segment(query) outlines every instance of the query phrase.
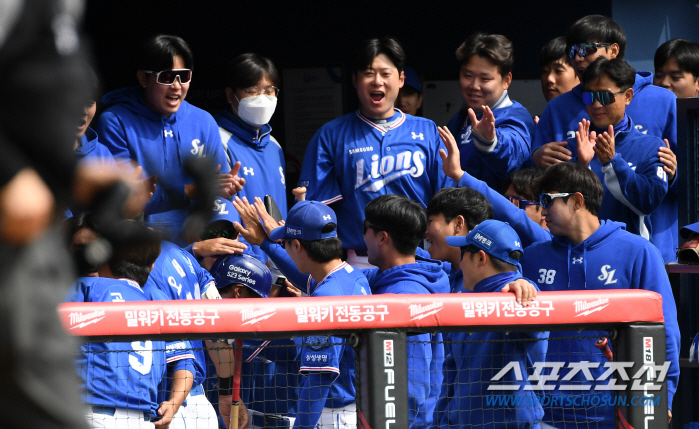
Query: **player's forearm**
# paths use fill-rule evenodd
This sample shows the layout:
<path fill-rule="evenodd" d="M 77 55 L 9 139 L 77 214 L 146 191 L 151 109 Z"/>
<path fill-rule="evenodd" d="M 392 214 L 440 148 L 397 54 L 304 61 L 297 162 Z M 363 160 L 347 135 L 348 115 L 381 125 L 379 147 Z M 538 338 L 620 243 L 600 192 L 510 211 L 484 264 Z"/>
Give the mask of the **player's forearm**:
<path fill-rule="evenodd" d="M 298 404 L 298 415 L 293 429 L 310 429 L 314 428 L 321 416 L 333 379 L 332 375 L 325 373 L 310 373 L 307 377 L 300 393 Z"/>
<path fill-rule="evenodd" d="M 178 370 L 173 373 L 172 378 L 172 383 L 169 401 L 173 406 L 173 410 L 175 414 L 184 401 L 189 393 L 192 387 L 194 376 L 189 370 Z"/>

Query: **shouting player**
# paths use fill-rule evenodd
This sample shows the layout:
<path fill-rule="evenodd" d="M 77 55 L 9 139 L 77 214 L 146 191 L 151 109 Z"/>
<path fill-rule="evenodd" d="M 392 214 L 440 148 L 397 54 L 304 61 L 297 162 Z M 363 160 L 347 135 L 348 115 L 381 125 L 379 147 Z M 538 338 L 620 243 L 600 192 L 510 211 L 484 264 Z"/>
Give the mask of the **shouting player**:
<path fill-rule="evenodd" d="M 385 194 L 403 195 L 425 207 L 434 193 L 443 187 L 449 179 L 442 173 L 438 149 L 442 146 L 435 124 L 427 119 L 406 115 L 394 107 L 399 91 L 403 86 L 405 55 L 402 47 L 396 39 L 386 37 L 381 39 L 371 39 L 362 43 L 352 62 L 352 78 L 360 103 L 359 110 L 336 119 L 322 126 L 312 139 L 305 154 L 299 185 L 307 188 L 307 199 L 332 204 L 338 218 L 338 236 L 348 251 L 348 261 L 356 266 L 358 261 L 366 261 L 366 245 L 361 234 L 365 206 L 374 199 Z"/>

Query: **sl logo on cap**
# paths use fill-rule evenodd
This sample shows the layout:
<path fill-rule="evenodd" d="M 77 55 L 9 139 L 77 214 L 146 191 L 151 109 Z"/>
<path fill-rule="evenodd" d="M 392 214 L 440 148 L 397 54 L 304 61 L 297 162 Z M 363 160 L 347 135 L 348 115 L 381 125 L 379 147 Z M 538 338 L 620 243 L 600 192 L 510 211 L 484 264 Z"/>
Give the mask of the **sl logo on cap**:
<path fill-rule="evenodd" d="M 323 220 L 330 221 L 332 219 L 330 215 L 324 215 L 323 218 Z"/>

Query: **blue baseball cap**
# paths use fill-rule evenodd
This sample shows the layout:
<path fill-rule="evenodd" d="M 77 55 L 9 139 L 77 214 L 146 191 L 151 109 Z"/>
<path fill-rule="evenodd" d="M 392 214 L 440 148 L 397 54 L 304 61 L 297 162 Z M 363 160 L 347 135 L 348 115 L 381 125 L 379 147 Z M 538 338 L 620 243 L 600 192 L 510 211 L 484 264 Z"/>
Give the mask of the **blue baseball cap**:
<path fill-rule="evenodd" d="M 214 201 L 214 205 L 212 211 L 212 217 L 208 224 L 211 224 L 218 221 L 228 221 L 232 223 L 237 222 L 241 223 L 240 217 L 232 202 L 226 199 L 218 197 Z"/>
<path fill-rule="evenodd" d="M 231 284 L 240 284 L 249 288 L 264 298 L 269 298 L 272 281 L 272 277 L 270 271 L 266 265 L 258 259 L 252 256 L 245 254 L 233 254 L 219 257 L 211 267 L 210 272 L 216 283 L 217 289 L 221 289 Z"/>
<path fill-rule="evenodd" d="M 422 94 L 422 86 L 419 78 L 416 71 L 412 67 L 405 66 L 404 69 L 404 76 L 405 74 L 404 85 L 411 87 L 418 92 Z"/>
<path fill-rule="evenodd" d="M 311 241 L 337 237 L 337 228 L 336 226 L 332 231 L 323 233 L 322 230 L 328 223 L 333 223 L 337 226 L 337 220 L 334 211 L 323 203 L 315 201 L 303 201 L 298 203 L 289 211 L 285 225 L 274 229 L 269 235 L 269 238 L 274 241 L 285 239 L 298 239 L 306 241 Z"/>
<path fill-rule="evenodd" d="M 495 220 L 487 220 L 480 223 L 465 236 L 450 236 L 446 238 L 448 244 L 455 247 L 463 247 L 472 245 L 492 256 L 505 262 L 518 266 L 518 260 L 512 258 L 508 255 L 514 251 L 523 251 L 520 239 L 517 234 L 508 223 Z"/>
<path fill-rule="evenodd" d="M 687 239 L 693 234 L 699 234 L 699 222 L 682 227 L 680 230 L 680 236 L 683 238 Z"/>

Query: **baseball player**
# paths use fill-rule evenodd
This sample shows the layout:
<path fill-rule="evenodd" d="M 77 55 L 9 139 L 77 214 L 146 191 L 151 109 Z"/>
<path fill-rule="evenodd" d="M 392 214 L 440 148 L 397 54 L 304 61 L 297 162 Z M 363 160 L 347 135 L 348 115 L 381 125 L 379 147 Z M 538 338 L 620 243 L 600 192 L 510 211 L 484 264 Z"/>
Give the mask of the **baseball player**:
<path fill-rule="evenodd" d="M 196 187 L 192 177 L 183 170 L 187 159 L 194 157 L 210 157 L 215 165 L 220 165 L 221 196 L 228 198 L 240 189 L 240 184 L 230 171 L 215 122 L 210 114 L 185 102 L 192 76 L 193 55 L 187 43 L 177 36 L 157 35 L 143 45 L 137 74 L 139 86 L 120 89 L 106 94 L 102 101 L 108 107 L 97 120 L 96 128 L 101 140 L 110 150 L 116 159 L 122 164 L 132 160 L 142 167 L 146 176 L 158 176 L 157 188 L 153 197 L 145 206 L 146 222 L 165 233 L 166 238 L 173 240 L 182 230 L 189 211 L 190 201 L 196 197 Z"/>
<path fill-rule="evenodd" d="M 360 271 L 342 260 L 342 244 L 338 237 L 336 216 L 333 210 L 320 202 L 304 201 L 297 203 L 289 212 L 285 226 L 280 226 L 270 231 L 269 239 L 259 220 L 257 210 L 245 201 L 236 198 L 234 202 L 245 224 L 245 228 L 236 223 L 236 227 L 251 244 L 259 244 L 286 277 L 299 288 L 303 287 L 310 296 L 338 296 L 371 294 L 365 277 Z M 338 337 L 303 337 L 301 352 L 300 372 L 305 376 L 300 389 L 295 428 L 357 428 L 354 379 L 354 353 L 352 348 Z M 284 247 L 275 242 L 283 239 Z"/>
<path fill-rule="evenodd" d="M 366 218 L 363 226 L 364 238 L 368 251 L 368 262 L 378 267 L 363 270 L 371 287 L 372 294 L 394 293 L 410 294 L 450 293 L 449 279 L 441 261 L 423 258 L 416 255 L 416 249 L 426 230 L 427 218 L 423 209 L 417 203 L 397 195 L 384 195 L 368 203 L 365 212 Z M 410 429 L 427 428 L 433 424 L 433 416 L 443 379 L 442 368 L 444 360 L 442 333 L 413 335 L 407 345 L 408 367 L 408 392 Z"/>
<path fill-rule="evenodd" d="M 495 374 L 512 361 L 517 361 L 521 368 L 528 368 L 531 362 L 544 361 L 546 355 L 548 332 L 527 332 L 523 333 L 509 332 L 454 332 L 445 344 L 445 378 L 437 408 L 444 404 L 443 414 L 438 427 L 460 428 L 489 427 L 499 423 L 508 426 L 538 428 L 544 412 L 533 391 L 520 389 L 512 394 L 520 397 L 516 405 L 511 407 L 495 406 L 486 403 L 486 396 L 492 394 L 488 389 Z M 508 224 L 495 220 L 485 220 L 472 229 L 466 236 L 450 236 L 446 238 L 448 244 L 460 249 L 464 289 L 478 293 L 501 292 L 510 281 L 523 278 L 518 267 L 518 261 L 523 253 L 520 240 L 516 233 Z M 529 381 L 516 380 L 509 373 L 501 382 L 523 386 Z M 520 341 L 534 339 L 540 341 Z"/>
<path fill-rule="evenodd" d="M 550 101 L 544 110 L 536 128 L 536 132 L 532 146 L 532 160 L 536 166 L 547 167 L 554 163 L 570 161 L 577 153 L 575 137 L 579 122 L 588 117 L 586 106 L 582 99 L 583 85 L 578 85 L 568 92 Z M 633 86 L 633 98 L 626 109 L 626 114 L 633 120 L 635 128 L 644 134 L 665 139 L 667 147 L 660 149 L 658 155 L 662 157 L 662 153 L 677 152 L 676 117 L 676 96 L 668 90 L 652 85 L 652 74 L 646 71 L 636 71 Z M 600 56 L 609 59 L 624 58 L 626 45 L 625 33 L 619 24 L 608 17 L 600 15 L 589 15 L 578 20 L 568 30 L 566 40 L 572 65 L 580 78 L 588 66 Z M 651 235 L 653 242 L 659 245 L 665 262 L 676 261 L 675 251 L 678 241 L 677 182 L 672 182 L 666 197 L 657 209 L 651 221 L 653 225 Z M 669 174 L 674 175 L 675 164 L 665 170 Z"/>
<path fill-rule="evenodd" d="M 243 341 L 240 399 L 247 405 L 253 429 L 264 429 L 266 420 L 272 419 L 281 427 L 286 421 L 287 427 L 292 427 L 295 419 L 298 397 L 296 390 L 300 382 L 296 361 L 297 349 L 293 340 L 286 339 L 274 340 L 247 340 Z M 268 267 L 254 256 L 242 254 L 220 256 L 213 265 L 210 270 L 222 298 L 226 299 L 247 298 L 269 298 L 272 287 L 272 275 Z M 227 381 L 223 379 L 223 385 L 229 385 Z M 226 346 L 221 341 L 218 346 Z"/>
<path fill-rule="evenodd" d="M 500 189 L 505 178 L 518 169 L 529 158 L 531 141 L 534 131 L 534 123 L 527 109 L 519 103 L 510 99 L 507 91 L 512 81 L 511 71 L 514 63 L 512 42 L 503 36 L 475 33 L 463 42 L 456 52 L 456 57 L 462 63 L 459 80 L 460 93 L 465 106 L 451 119 L 447 126 L 456 138 L 460 147 L 462 168 L 496 189 Z"/>
<path fill-rule="evenodd" d="M 355 266 L 366 267 L 366 246 L 361 234 L 365 205 L 378 196 L 388 194 L 403 195 L 425 207 L 434 193 L 448 184 L 441 168 L 441 161 L 436 154 L 442 145 L 435 124 L 429 120 L 408 115 L 394 108 L 399 89 L 403 86 L 405 55 L 402 47 L 395 39 L 387 38 L 371 39 L 362 43 L 353 60 L 353 83 L 360 101 L 359 110 L 336 119 L 322 126 L 312 139 L 306 151 L 298 185 L 307 188 L 307 199 L 332 204 L 338 219 L 338 237 L 348 251 L 348 261 Z M 364 262 L 360 266 L 358 257 Z"/>
<path fill-rule="evenodd" d="M 162 250 L 155 262 L 152 270 L 144 289 L 147 294 L 156 289 L 162 292 L 171 300 L 191 299 L 220 299 L 214 280 L 199 264 L 190 254 L 172 243 L 163 240 L 161 246 Z M 195 375 L 191 390 L 187 396 L 186 402 L 179 410 L 171 426 L 175 428 L 188 428 L 216 429 L 218 425 L 218 420 L 214 409 L 206 397 L 202 383 L 206 378 L 206 361 L 204 344 L 202 340 L 191 341 L 192 352 L 195 356 Z"/>
<path fill-rule="evenodd" d="M 92 407 L 88 419 L 94 428 L 147 428 L 160 427 L 167 427 L 177 412 L 188 390 L 195 371 L 189 342 L 135 341 L 130 343 L 111 342 L 107 343 L 84 343 L 77 364 L 84 382 L 85 402 Z M 159 252 L 159 244 L 156 239 L 117 247 L 111 260 L 99 268 L 100 277 L 82 278 L 83 286 L 75 288 L 84 291 L 84 302 L 112 302 L 145 301 L 149 299 L 142 289 L 148 278 L 151 267 Z M 172 381 L 171 389 L 159 388 L 169 368 Z M 154 300 L 166 300 L 165 294 L 152 292 L 149 297 Z M 166 390 L 173 392 L 167 401 L 161 401 L 160 392 Z"/>

